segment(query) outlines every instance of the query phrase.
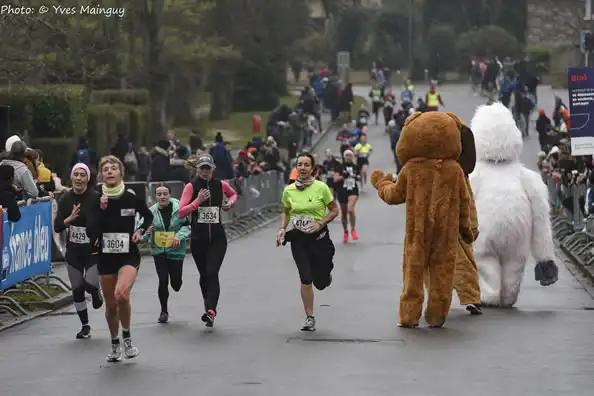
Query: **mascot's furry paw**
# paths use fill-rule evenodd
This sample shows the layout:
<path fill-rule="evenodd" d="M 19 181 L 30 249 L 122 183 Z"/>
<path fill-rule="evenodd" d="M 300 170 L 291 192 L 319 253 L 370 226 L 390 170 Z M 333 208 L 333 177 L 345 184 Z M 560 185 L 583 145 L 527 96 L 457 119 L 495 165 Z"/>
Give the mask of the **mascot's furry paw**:
<path fill-rule="evenodd" d="M 380 170 L 374 170 L 372 174 L 371 173 L 371 178 L 370 180 L 373 187 L 374 187 L 375 189 L 379 181 L 383 179 L 385 176 L 384 172 L 383 172 Z"/>
<path fill-rule="evenodd" d="M 548 286 L 553 284 L 558 281 L 558 268 L 556 264 L 551 260 L 547 260 L 549 261 L 540 262 L 536 264 L 535 271 L 535 280 L 540 282 L 541 286 Z"/>

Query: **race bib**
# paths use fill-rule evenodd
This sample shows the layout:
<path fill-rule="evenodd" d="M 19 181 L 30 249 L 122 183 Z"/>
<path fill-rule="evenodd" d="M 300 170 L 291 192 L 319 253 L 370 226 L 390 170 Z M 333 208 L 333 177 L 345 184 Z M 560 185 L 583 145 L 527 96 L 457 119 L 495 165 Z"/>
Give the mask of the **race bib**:
<path fill-rule="evenodd" d="M 164 248 L 168 248 L 172 246 L 172 243 L 175 236 L 174 232 L 155 232 L 154 235 L 154 242 L 157 247 Z"/>
<path fill-rule="evenodd" d="M 197 223 L 206 224 L 219 224 L 219 207 L 214 207 L 198 207 L 198 214 Z"/>
<path fill-rule="evenodd" d="M 130 235 L 127 233 L 104 233 L 103 236 L 103 244 L 102 253 L 129 253 L 130 239 Z"/>
<path fill-rule="evenodd" d="M 373 99 L 374 102 L 380 102 L 381 100 L 379 96 L 374 96 Z"/>
<path fill-rule="evenodd" d="M 74 226 L 70 226 L 69 229 L 69 240 L 71 243 L 78 244 L 89 244 L 90 242 L 86 232 L 86 227 Z"/>
<path fill-rule="evenodd" d="M 366 153 L 359 153 L 358 157 L 361 158 L 367 158 L 368 154 Z"/>
<path fill-rule="evenodd" d="M 293 224 L 294 228 L 300 231 L 304 231 L 314 222 L 314 218 L 313 216 L 303 215 L 294 215 L 293 222 Z"/>
<path fill-rule="evenodd" d="M 356 181 L 352 178 L 348 178 L 344 180 L 344 188 L 348 190 L 350 190 L 354 189 L 356 185 Z"/>

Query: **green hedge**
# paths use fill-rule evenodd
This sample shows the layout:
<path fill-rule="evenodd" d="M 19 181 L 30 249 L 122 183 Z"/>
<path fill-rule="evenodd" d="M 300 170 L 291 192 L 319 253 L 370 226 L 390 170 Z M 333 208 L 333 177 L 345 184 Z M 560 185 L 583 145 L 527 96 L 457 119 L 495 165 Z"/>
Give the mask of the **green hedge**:
<path fill-rule="evenodd" d="M 137 148 L 146 143 L 146 130 L 150 125 L 150 115 L 148 106 L 135 106 L 118 103 L 113 104 L 99 104 L 93 105 L 88 108 L 88 138 L 90 146 L 96 150 L 98 155 L 106 155 L 116 142 L 118 133 L 120 131 L 126 134 Z"/>
<path fill-rule="evenodd" d="M 84 87 L 79 85 L 41 85 L 37 86 L 24 86 L 4 87 L 0 88 L 0 104 L 10 105 L 10 120 L 12 133 L 18 133 L 23 134 L 26 129 L 31 138 L 71 138 L 79 136 L 84 132 L 86 125 L 86 115 L 84 97 Z"/>
<path fill-rule="evenodd" d="M 44 160 L 45 164 L 51 171 L 56 173 L 62 177 L 69 174 L 70 163 L 78 142 L 77 139 L 65 138 L 32 138 L 30 143 L 32 148 L 38 148 L 42 150 L 44 154 Z"/>
<path fill-rule="evenodd" d="M 93 104 L 117 104 L 115 103 L 134 105 L 134 106 L 143 105 L 147 105 L 149 102 L 149 94 L 147 90 L 141 89 L 129 89 L 117 90 L 114 89 L 110 90 L 100 90 L 91 92 L 90 101 Z"/>

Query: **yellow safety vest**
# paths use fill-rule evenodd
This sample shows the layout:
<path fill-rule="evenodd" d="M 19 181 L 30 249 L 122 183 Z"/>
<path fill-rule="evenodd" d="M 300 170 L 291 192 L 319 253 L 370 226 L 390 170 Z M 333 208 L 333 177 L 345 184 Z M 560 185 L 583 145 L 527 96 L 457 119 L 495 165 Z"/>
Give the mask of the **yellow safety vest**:
<path fill-rule="evenodd" d="M 373 96 L 372 100 L 375 101 L 381 101 L 381 90 L 379 89 L 373 89 L 372 92 L 372 96 Z"/>
<path fill-rule="evenodd" d="M 439 93 L 435 92 L 437 93 L 428 93 L 428 99 L 427 106 L 433 108 L 437 108 L 440 106 L 439 97 Z"/>

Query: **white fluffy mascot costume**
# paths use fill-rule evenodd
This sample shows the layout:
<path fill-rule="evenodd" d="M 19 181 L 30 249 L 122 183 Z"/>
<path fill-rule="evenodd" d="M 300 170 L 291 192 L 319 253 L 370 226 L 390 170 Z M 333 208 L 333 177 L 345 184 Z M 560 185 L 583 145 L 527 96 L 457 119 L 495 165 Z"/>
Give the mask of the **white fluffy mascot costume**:
<path fill-rule="evenodd" d="M 532 255 L 536 260 L 535 277 L 544 287 L 557 281 L 558 269 L 554 262 L 554 249 L 550 219 L 550 212 L 547 188 L 539 174 L 526 168 L 519 160 L 523 145 L 522 135 L 516 124 L 510 111 L 499 102 L 477 108 L 471 123 L 476 145 L 477 162 L 475 170 L 470 176 L 471 185 L 474 193 L 479 222 L 479 236 L 474 245 L 475 254 L 479 272 L 481 292 L 481 303 L 487 307 L 512 307 L 517 301 L 527 259 Z"/>

